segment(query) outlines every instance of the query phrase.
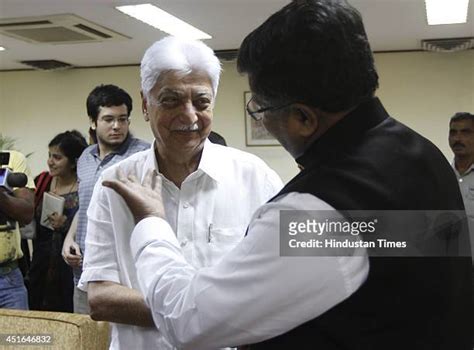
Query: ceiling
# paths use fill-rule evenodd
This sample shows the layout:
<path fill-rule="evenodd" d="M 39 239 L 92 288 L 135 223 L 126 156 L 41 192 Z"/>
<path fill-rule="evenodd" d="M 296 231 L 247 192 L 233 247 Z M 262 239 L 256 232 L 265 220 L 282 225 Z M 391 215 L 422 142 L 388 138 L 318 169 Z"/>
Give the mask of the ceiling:
<path fill-rule="evenodd" d="M 215 50 L 237 49 L 244 37 L 261 23 L 271 14 L 289 2 L 288 0 L 59 0 L 0 0 L 0 21 L 9 18 L 39 16 L 58 14 L 73 14 L 112 30 L 130 38 L 112 42 L 52 45 L 29 43 L 0 34 L 0 45 L 8 49 L 0 53 L 0 70 L 24 69 L 28 67 L 18 61 L 27 60 L 52 59 L 66 62 L 75 66 L 104 66 L 138 64 L 145 49 L 155 41 L 165 36 L 163 32 L 137 21 L 114 9 L 115 6 L 131 4 L 151 3 L 182 19 L 213 36 L 205 42 Z M 428 26 L 426 20 L 424 0 L 349 0 L 362 14 L 373 51 L 419 50 L 421 39 L 464 37 L 474 37 L 474 6 L 471 0 L 467 24 Z"/>

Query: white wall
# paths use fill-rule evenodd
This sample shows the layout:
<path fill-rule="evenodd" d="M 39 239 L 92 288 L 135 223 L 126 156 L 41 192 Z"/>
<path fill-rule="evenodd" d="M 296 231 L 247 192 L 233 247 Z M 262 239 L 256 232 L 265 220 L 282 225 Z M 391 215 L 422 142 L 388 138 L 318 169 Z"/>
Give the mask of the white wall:
<path fill-rule="evenodd" d="M 139 100 L 139 67 L 116 67 L 112 68 L 78 69 L 54 72 L 21 71 L 11 72 L 0 72 L 0 133 L 17 138 L 17 148 L 25 153 L 34 152 L 30 159 L 32 173 L 36 174 L 46 168 L 47 144 L 57 133 L 74 128 L 86 134 L 88 126 L 85 104 L 86 97 L 93 87 L 101 83 L 113 83 L 127 90 L 135 101 L 132 115 L 132 131 L 136 136 L 151 141 L 152 135 L 147 124 L 142 119 Z M 380 77 L 380 88 L 377 94 L 382 100 L 388 112 L 432 141 L 451 159 L 451 154 L 446 140 L 449 117 L 458 111 L 474 111 L 474 50 L 452 54 L 440 54 L 420 52 L 376 54 L 376 62 Z M 248 88 L 246 78 L 239 75 L 236 71 L 234 63 L 225 63 L 214 114 L 214 130 L 223 135 L 231 146 L 257 154 L 276 170 L 285 181 L 297 173 L 296 164 L 280 146 L 266 147 L 245 147 L 244 93 Z"/>
<path fill-rule="evenodd" d="M 383 102 L 388 112 L 394 117 L 429 139 L 438 146 L 448 159 L 451 160 L 452 154 L 447 141 L 449 120 L 455 113 L 461 111 L 474 113 L 474 50 L 451 54 L 426 52 L 379 54 L 375 55 L 376 63 L 380 77 L 380 88 L 377 93 Z"/>

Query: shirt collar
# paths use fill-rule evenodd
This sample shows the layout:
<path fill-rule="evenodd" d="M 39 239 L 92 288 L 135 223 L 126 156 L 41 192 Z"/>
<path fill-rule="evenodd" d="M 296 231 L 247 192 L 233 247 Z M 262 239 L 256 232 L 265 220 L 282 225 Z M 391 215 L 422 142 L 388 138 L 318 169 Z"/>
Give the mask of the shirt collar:
<path fill-rule="evenodd" d="M 133 139 L 129 132 L 126 138 L 122 144 L 118 147 L 118 149 L 111 152 L 108 154 L 113 155 L 118 154 L 122 155 L 126 152 L 133 140 Z M 99 157 L 99 145 L 97 144 L 92 148 L 90 152 L 93 156 Z"/>
<path fill-rule="evenodd" d="M 466 173 L 469 173 L 474 171 L 474 163 L 472 164 L 471 165 L 468 169 Z"/>
<path fill-rule="evenodd" d="M 223 159 L 223 157 L 219 156 L 220 150 L 222 146 L 216 145 L 209 141 L 210 140 L 206 138 L 198 170 L 200 170 L 218 182 L 220 181 L 223 174 L 221 169 L 222 165 L 218 163 L 218 158 L 220 163 Z"/>
<path fill-rule="evenodd" d="M 219 164 L 217 163 L 217 159 L 222 159 L 222 157 L 219 157 L 219 147 L 212 143 L 207 139 L 206 140 L 203 149 L 200 162 L 198 168 L 195 172 L 201 172 L 207 175 L 217 182 L 221 179 L 222 175 Z M 146 169 L 156 169 L 159 173 L 159 168 L 158 163 L 155 156 L 155 152 L 156 140 L 154 140 L 152 145 L 147 156 L 145 166 Z"/>
<path fill-rule="evenodd" d="M 145 164 L 145 170 L 153 169 L 159 172 L 158 164 L 155 155 L 155 148 L 156 140 L 154 140 L 151 147 L 150 148 L 146 157 Z M 146 171 L 143 173 L 145 174 L 147 172 Z"/>
<path fill-rule="evenodd" d="M 459 172 L 456 168 L 455 165 L 455 160 L 453 159 L 451 163 L 451 165 L 457 176 L 460 177 L 465 176 L 471 173 L 472 172 L 474 172 L 474 163 L 472 163 L 468 169 L 467 169 L 465 173 L 461 174 Z"/>
<path fill-rule="evenodd" d="M 99 157 L 99 151 L 98 144 L 95 144 L 90 150 L 90 154 L 95 157 Z"/>
<path fill-rule="evenodd" d="M 333 126 L 310 146 L 301 157 L 297 158 L 296 161 L 300 168 L 306 168 L 313 164 L 318 164 L 331 157 L 336 151 L 354 143 L 361 138 L 366 131 L 374 127 L 389 117 L 383 106 L 378 98 L 374 97 L 369 100 L 362 103 Z"/>

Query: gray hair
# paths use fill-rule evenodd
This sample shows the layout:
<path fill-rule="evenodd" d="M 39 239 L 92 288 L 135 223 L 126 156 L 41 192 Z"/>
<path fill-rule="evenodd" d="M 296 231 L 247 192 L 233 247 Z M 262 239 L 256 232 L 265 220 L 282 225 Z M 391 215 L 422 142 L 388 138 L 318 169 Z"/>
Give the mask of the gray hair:
<path fill-rule="evenodd" d="M 197 40 L 191 40 L 172 36 L 168 36 L 156 42 L 146 50 L 141 62 L 141 88 L 145 97 L 150 100 L 150 92 L 156 84 L 162 73 L 172 70 L 189 73 L 192 71 L 204 71 L 210 78 L 213 91 L 215 97 L 217 93 L 221 69 L 221 65 L 213 50 L 202 42 Z"/>

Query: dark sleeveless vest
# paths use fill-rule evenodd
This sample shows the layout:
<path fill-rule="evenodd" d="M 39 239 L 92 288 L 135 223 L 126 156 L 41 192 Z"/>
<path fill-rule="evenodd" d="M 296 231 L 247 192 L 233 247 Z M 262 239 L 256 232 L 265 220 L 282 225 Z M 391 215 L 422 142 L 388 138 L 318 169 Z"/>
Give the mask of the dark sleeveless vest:
<path fill-rule="evenodd" d="M 414 350 L 427 349 L 466 350 L 471 349 L 471 261 L 469 257 L 444 258 L 434 257 L 369 257 L 370 267 L 368 278 L 355 293 L 320 316 L 284 334 L 260 343 L 251 345 L 249 349 L 380 350 Z M 463 204 L 456 179 L 450 166 L 442 154 L 432 143 L 389 116 L 378 99 L 375 98 L 362 104 L 334 126 L 308 149 L 297 161 L 304 169 L 283 188 L 279 195 L 292 192 L 309 193 L 323 200 L 338 210 L 464 210 Z M 316 263 L 315 258 L 308 258 L 308 263 Z"/>

